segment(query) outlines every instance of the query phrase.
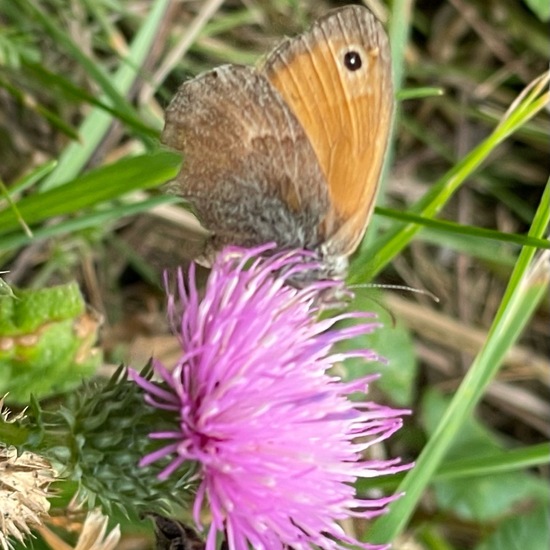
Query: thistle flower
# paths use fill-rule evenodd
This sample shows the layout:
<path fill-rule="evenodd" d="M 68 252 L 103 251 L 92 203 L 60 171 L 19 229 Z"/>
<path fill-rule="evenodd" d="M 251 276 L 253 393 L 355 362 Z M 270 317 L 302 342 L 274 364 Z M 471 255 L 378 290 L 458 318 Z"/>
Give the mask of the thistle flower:
<path fill-rule="evenodd" d="M 363 313 L 347 313 L 319 321 L 319 296 L 325 292 L 342 290 L 342 282 L 319 281 L 297 288 L 289 283 L 317 267 L 311 256 L 301 251 L 277 253 L 268 258 L 260 257 L 266 246 L 250 250 L 227 248 L 219 255 L 209 277 L 203 299 L 199 299 L 192 265 L 187 282 L 180 271 L 177 276 L 177 293 L 168 295 L 169 318 L 182 346 L 182 356 L 171 372 L 159 362 L 153 364 L 164 384 L 156 384 L 141 378 L 135 372 L 131 375 L 145 391 L 148 404 L 175 413 L 175 430 L 152 433 L 150 437 L 171 442 L 141 460 L 142 467 L 168 456 L 172 459 L 160 475 L 166 479 L 188 461 L 199 463 L 199 484 L 194 504 L 194 520 L 201 529 L 200 510 L 207 502 L 212 519 L 205 550 L 215 550 L 218 532 L 224 532 L 230 550 L 253 548 L 341 549 L 350 544 L 373 548 L 346 535 L 337 522 L 347 518 L 372 518 L 384 512 L 394 496 L 373 500 L 356 497 L 353 485 L 357 478 L 383 475 L 407 469 L 399 460 L 365 460 L 362 453 L 370 446 L 390 436 L 402 425 L 401 412 L 370 402 L 351 402 L 350 393 L 364 392 L 373 375 L 349 383 L 327 373 L 332 366 L 352 356 L 371 361 L 380 359 L 372 350 L 332 351 L 333 344 L 374 330 L 378 325 L 366 320 L 346 329 L 333 327 L 341 319 L 370 317 Z"/>
<path fill-rule="evenodd" d="M 55 473 L 49 462 L 39 456 L 29 452 L 25 452 L 18 456 L 17 450 L 13 447 L 0 446 L 0 549 L 7 550 L 12 547 L 9 537 L 22 542 L 32 529 L 41 525 L 49 510 L 50 505 L 48 500 L 49 492 L 49 486 L 55 479 Z"/>
<path fill-rule="evenodd" d="M 85 519 L 77 542 L 75 546 L 70 545 L 60 538 L 58 534 L 45 527 L 38 528 L 40 533 L 45 542 L 52 548 L 60 550 L 115 550 L 119 543 L 121 535 L 120 528 L 118 524 L 110 531 L 108 531 L 108 517 L 102 514 L 99 508 L 88 512 Z"/>

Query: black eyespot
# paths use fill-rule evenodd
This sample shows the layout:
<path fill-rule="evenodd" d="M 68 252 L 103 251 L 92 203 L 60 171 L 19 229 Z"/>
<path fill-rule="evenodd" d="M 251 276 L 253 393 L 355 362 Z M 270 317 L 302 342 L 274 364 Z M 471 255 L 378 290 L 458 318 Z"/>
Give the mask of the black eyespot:
<path fill-rule="evenodd" d="M 345 53 L 344 58 L 344 65 L 348 70 L 353 71 L 359 70 L 362 66 L 362 62 L 361 55 L 356 51 L 352 50 Z"/>

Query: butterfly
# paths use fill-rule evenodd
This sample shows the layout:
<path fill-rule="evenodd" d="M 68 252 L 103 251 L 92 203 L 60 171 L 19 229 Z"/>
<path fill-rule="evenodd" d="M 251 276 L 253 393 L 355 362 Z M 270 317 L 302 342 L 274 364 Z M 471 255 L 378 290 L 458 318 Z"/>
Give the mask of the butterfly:
<path fill-rule="evenodd" d="M 184 163 L 175 181 L 175 191 L 191 204 L 201 222 L 212 233 L 204 245 L 203 258 L 211 258 L 225 245 L 253 246 L 274 241 L 279 248 L 303 248 L 317 253 L 327 276 L 339 277 L 346 273 L 349 257 L 358 247 L 372 214 L 388 140 L 394 103 L 389 42 L 383 27 L 370 10 L 357 4 L 329 11 L 302 34 L 282 41 L 258 67 L 227 64 L 206 72 L 182 84 L 166 110 L 162 142 L 183 154 Z"/>

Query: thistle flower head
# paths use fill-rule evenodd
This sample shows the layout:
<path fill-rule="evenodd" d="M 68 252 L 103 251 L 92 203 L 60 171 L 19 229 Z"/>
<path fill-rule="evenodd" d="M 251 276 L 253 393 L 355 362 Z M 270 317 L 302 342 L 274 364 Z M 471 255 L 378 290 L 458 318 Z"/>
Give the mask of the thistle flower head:
<path fill-rule="evenodd" d="M 121 534 L 120 528 L 118 524 L 109 532 L 108 527 L 109 518 L 103 514 L 99 508 L 88 511 L 81 528 L 78 540 L 74 546 L 67 544 L 59 535 L 59 534 L 44 526 L 39 529 L 40 534 L 44 541 L 53 549 L 62 548 L 67 550 L 71 549 L 76 550 L 115 550 L 119 545 Z M 74 504 L 70 504 L 69 509 L 74 508 Z"/>
<path fill-rule="evenodd" d="M 23 542 L 26 536 L 30 534 L 32 528 L 40 526 L 48 512 L 50 505 L 48 500 L 49 492 L 49 486 L 55 479 L 55 473 L 51 465 L 44 458 L 29 452 L 25 452 L 18 456 L 17 450 L 13 447 L 0 446 L 0 549 L 7 550 L 13 547 L 10 538 Z"/>
<path fill-rule="evenodd" d="M 84 523 L 77 545 L 75 546 L 75 550 L 116 550 L 121 536 L 119 524 L 110 531 L 108 531 L 108 517 L 102 514 L 98 508 L 89 512 Z"/>
<path fill-rule="evenodd" d="M 352 355 L 370 361 L 379 359 L 373 351 L 364 349 L 341 353 L 332 351 L 333 344 L 376 329 L 368 314 L 350 313 L 319 320 L 319 294 L 342 283 L 331 281 L 314 282 L 298 289 L 287 282 L 316 267 L 312 257 L 300 251 L 273 254 L 269 259 L 260 256 L 265 247 L 249 250 L 227 248 L 219 255 L 210 275 L 202 300 L 196 288 L 193 266 L 186 281 L 179 271 L 176 293 L 169 295 L 169 314 L 183 351 L 175 368 L 169 371 L 157 361 L 155 369 L 165 383 L 159 385 L 132 375 L 146 392 L 148 403 L 174 413 L 178 423 L 173 431 L 152 433 L 151 438 L 169 440 L 168 444 L 142 459 L 143 466 L 170 455 L 173 459 L 160 476 L 168 477 L 188 460 L 199 464 L 199 484 L 194 505 L 195 522 L 200 526 L 200 509 L 207 503 L 212 519 L 205 549 L 214 550 L 218 532 L 225 532 L 228 547 L 233 550 L 294 548 L 340 549 L 350 544 L 373 548 L 348 537 L 337 522 L 350 517 L 371 518 L 383 513 L 387 504 L 393 497 L 371 500 L 356 497 L 353 483 L 359 478 L 387 474 L 407 468 L 395 460 L 365 460 L 362 453 L 371 445 L 392 435 L 401 425 L 401 412 L 370 402 L 350 402 L 350 394 L 365 391 L 373 376 L 346 383 L 326 371 Z M 336 322 L 351 317 L 365 319 L 350 328 L 334 328 Z"/>

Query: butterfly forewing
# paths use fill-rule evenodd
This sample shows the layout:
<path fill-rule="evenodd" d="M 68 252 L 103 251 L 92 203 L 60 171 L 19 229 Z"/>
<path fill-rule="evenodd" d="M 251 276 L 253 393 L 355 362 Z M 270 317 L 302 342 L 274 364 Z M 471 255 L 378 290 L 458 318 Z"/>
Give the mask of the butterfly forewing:
<path fill-rule="evenodd" d="M 269 55 L 262 70 L 299 120 L 307 135 L 327 180 L 331 202 L 331 208 L 321 227 L 327 251 L 332 254 L 348 255 L 357 247 L 372 211 L 389 133 L 393 104 L 390 51 L 386 33 L 381 25 L 370 11 L 360 6 L 349 6 L 331 12 L 316 22 L 311 29 L 298 37 L 285 41 Z"/>

